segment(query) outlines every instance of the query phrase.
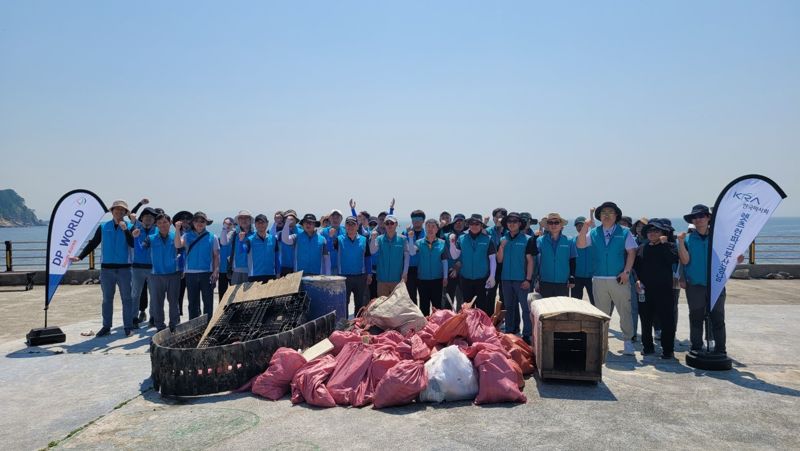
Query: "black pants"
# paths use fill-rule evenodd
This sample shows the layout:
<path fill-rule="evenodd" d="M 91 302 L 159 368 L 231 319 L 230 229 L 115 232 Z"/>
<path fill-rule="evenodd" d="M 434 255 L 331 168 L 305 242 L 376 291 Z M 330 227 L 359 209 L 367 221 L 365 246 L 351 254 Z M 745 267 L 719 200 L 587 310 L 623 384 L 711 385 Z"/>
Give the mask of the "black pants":
<path fill-rule="evenodd" d="M 282 267 L 280 272 L 280 276 L 283 277 L 295 271 L 293 270 L 295 269 L 288 267 Z"/>
<path fill-rule="evenodd" d="M 189 302 L 189 319 L 193 319 L 201 315 L 201 297 L 202 299 L 202 314 L 208 314 L 210 319 L 213 314 L 214 301 L 213 296 L 213 286 L 211 283 L 211 272 L 204 272 L 202 273 L 186 273 L 184 277 L 187 287 Z"/>
<path fill-rule="evenodd" d="M 671 287 L 664 287 L 660 289 L 645 286 L 645 302 L 638 304 L 639 316 L 642 324 L 641 337 L 644 352 L 654 352 L 654 347 L 653 336 L 654 322 L 657 320 L 661 325 L 661 343 L 663 354 L 671 354 L 674 350 L 675 327 L 674 312 L 674 294 Z"/>
<path fill-rule="evenodd" d="M 460 277 L 452 278 L 448 278 L 448 284 L 445 291 L 450 297 L 451 301 L 455 304 L 457 303 L 456 295 L 459 290 Z"/>
<path fill-rule="evenodd" d="M 700 285 L 687 285 L 686 291 L 687 301 L 689 308 L 690 334 L 691 350 L 700 350 L 703 346 L 703 330 L 705 321 L 706 303 L 706 293 L 707 287 Z M 713 338 L 715 342 L 715 352 L 726 352 L 726 334 L 724 318 L 724 307 L 726 296 L 726 292 L 724 288 L 710 314 L 711 326 Z"/>
<path fill-rule="evenodd" d="M 500 300 L 502 304 L 504 300 L 504 294 L 502 288 L 502 283 L 501 279 L 502 275 L 502 263 L 497 263 L 495 277 L 496 281 L 496 285 L 494 287 L 487 290 L 487 296 L 490 304 L 494 305 L 499 293 Z"/>
<path fill-rule="evenodd" d="M 678 305 L 680 293 L 680 289 L 673 289 L 674 307 L 674 330 L 677 330 L 678 314 Z M 663 329 L 662 328 L 661 322 L 658 316 L 656 316 L 653 321 L 653 325 L 654 329 L 659 331 Z"/>
<path fill-rule="evenodd" d="M 406 286 L 409 293 L 411 299 L 413 303 L 417 304 L 418 294 L 418 267 L 414 266 L 410 266 L 408 269 L 406 281 Z"/>
<path fill-rule="evenodd" d="M 248 282 L 260 282 L 264 283 L 277 278 L 273 275 L 260 275 L 258 276 L 249 276 L 248 278 Z"/>
<path fill-rule="evenodd" d="M 378 297 L 377 293 L 378 291 L 377 287 L 377 283 L 376 268 L 373 268 L 373 275 L 371 283 L 369 285 L 369 301 Z"/>
<path fill-rule="evenodd" d="M 144 313 L 147 309 L 148 305 L 148 288 L 147 281 L 145 281 L 142 290 L 139 300 L 139 311 Z"/>
<path fill-rule="evenodd" d="M 476 298 L 475 307 L 479 308 L 491 317 L 494 310 L 494 305 L 490 305 L 487 296 L 487 291 L 485 287 L 487 279 L 486 277 L 479 279 L 467 279 L 461 276 L 460 281 L 460 286 L 463 294 L 464 302 L 470 302 L 473 297 Z"/>
<path fill-rule="evenodd" d="M 184 296 L 186 292 L 186 281 L 185 276 L 182 272 L 181 274 L 180 285 L 180 290 L 178 300 L 180 316 L 183 316 L 183 304 Z"/>
<path fill-rule="evenodd" d="M 348 305 L 351 294 L 353 295 L 354 303 L 354 315 L 358 315 L 359 311 L 365 306 L 365 298 L 367 290 L 367 282 L 366 284 L 367 274 L 362 274 L 360 275 L 345 275 L 346 294 L 346 298 Z"/>
<path fill-rule="evenodd" d="M 442 279 L 435 279 L 431 280 L 419 280 L 418 286 L 419 292 L 419 306 L 424 316 L 430 315 L 431 305 L 437 309 L 443 308 L 442 303 L 442 296 L 443 284 Z"/>
<path fill-rule="evenodd" d="M 222 298 L 229 285 L 229 281 L 227 272 L 220 272 L 217 284 L 218 294 L 219 299 L 223 299 Z"/>
<path fill-rule="evenodd" d="M 583 291 L 585 287 L 591 304 L 594 305 L 593 293 L 592 284 L 592 278 L 575 277 L 575 286 L 571 290 L 571 297 L 579 299 L 583 299 Z"/>
<path fill-rule="evenodd" d="M 541 281 L 539 283 L 540 293 L 543 298 L 562 296 L 569 296 L 569 287 L 567 283 L 553 283 Z"/>

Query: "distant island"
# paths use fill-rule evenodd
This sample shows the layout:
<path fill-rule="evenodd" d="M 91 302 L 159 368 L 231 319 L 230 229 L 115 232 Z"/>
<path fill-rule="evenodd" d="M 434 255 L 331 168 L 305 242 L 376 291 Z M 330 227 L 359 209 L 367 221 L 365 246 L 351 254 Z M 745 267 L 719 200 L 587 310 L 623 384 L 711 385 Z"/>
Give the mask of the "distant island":
<path fill-rule="evenodd" d="M 12 189 L 0 190 L 0 227 L 18 227 L 39 226 L 46 225 L 46 222 L 40 221 L 32 210 L 25 205 L 25 200 L 21 197 Z"/>

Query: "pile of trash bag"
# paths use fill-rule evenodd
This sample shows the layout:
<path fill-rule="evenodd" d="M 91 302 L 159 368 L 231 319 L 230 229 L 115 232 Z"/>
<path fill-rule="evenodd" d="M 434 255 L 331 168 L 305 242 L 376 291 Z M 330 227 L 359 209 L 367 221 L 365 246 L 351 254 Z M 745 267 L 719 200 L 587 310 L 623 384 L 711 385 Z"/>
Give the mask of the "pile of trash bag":
<path fill-rule="evenodd" d="M 414 402 L 440 402 L 472 400 L 476 404 L 503 403 L 507 402 L 524 403 L 528 400 L 522 392 L 526 376 L 534 371 L 531 347 L 516 335 L 499 333 L 488 315 L 468 304 L 458 313 L 448 310 L 435 310 L 426 319 L 410 299 L 404 285 L 400 283 L 391 296 L 375 299 L 353 323 L 349 331 L 335 331 L 329 338 L 333 348 L 329 353 L 308 361 L 296 350 L 281 348 L 275 352 L 266 371 L 251 381 L 252 392 L 267 399 L 276 400 L 290 393 L 292 404 L 302 403 L 322 407 L 344 406 L 381 408 L 408 404 Z"/>

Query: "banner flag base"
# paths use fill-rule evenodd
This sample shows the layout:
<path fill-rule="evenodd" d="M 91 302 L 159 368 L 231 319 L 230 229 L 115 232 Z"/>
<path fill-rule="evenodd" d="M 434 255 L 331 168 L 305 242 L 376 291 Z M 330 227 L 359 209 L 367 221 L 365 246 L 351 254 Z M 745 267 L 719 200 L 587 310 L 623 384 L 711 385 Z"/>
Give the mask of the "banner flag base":
<path fill-rule="evenodd" d="M 732 359 L 725 354 L 721 354 L 713 352 L 703 351 L 690 351 L 686 356 L 686 364 L 691 367 L 698 369 L 714 371 L 724 371 L 732 369 Z"/>
<path fill-rule="evenodd" d="M 49 327 L 31 329 L 26 336 L 26 342 L 28 346 L 36 346 L 48 344 L 62 343 L 66 341 L 66 337 L 63 331 L 58 327 L 53 326 Z"/>

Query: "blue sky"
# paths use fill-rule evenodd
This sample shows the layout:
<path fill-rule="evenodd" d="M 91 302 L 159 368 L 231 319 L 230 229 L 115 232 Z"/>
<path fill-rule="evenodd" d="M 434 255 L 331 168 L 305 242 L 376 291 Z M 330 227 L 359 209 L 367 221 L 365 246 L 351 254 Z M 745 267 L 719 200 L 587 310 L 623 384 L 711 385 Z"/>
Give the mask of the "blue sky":
<path fill-rule="evenodd" d="M 699 202 L 712 203 L 724 185 L 737 176 L 754 172 L 772 177 L 790 195 L 776 214 L 800 217 L 798 165 L 800 133 L 800 2 L 735 2 L 572 2 L 562 5 L 534 2 L 208 2 L 4 1 L 0 5 L 0 188 L 15 188 L 43 218 L 63 192 L 80 187 L 92 189 L 110 204 L 117 197 L 133 202 L 144 196 L 169 211 L 202 209 L 216 216 L 243 208 L 266 212 L 289 208 L 317 213 L 345 206 L 355 196 L 359 207 L 378 212 L 395 196 L 400 216 L 420 207 L 433 216 L 442 210 L 487 213 L 497 206 L 543 215 L 553 210 L 571 218 L 606 200 L 614 200 L 631 216 L 679 216 Z"/>

